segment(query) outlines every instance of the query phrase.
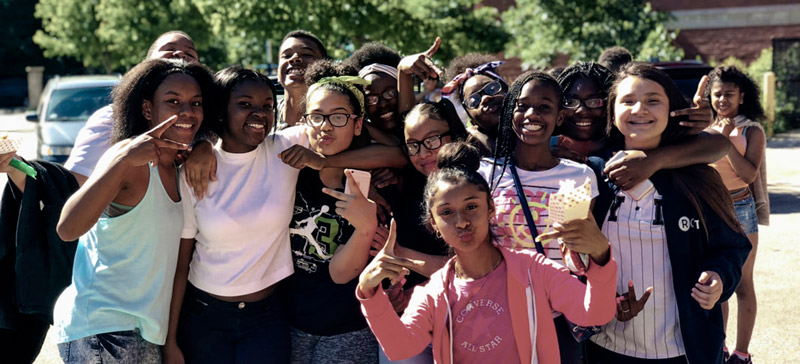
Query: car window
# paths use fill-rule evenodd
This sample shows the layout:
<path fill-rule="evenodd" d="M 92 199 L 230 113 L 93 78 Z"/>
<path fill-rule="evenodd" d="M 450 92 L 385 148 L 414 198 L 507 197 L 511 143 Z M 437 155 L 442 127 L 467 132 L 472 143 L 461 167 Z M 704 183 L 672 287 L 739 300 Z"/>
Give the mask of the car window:
<path fill-rule="evenodd" d="M 97 110 L 110 103 L 110 94 L 112 87 L 91 87 L 93 88 L 64 89 L 54 90 L 49 98 L 48 108 L 45 119 L 48 121 L 85 121 Z"/>

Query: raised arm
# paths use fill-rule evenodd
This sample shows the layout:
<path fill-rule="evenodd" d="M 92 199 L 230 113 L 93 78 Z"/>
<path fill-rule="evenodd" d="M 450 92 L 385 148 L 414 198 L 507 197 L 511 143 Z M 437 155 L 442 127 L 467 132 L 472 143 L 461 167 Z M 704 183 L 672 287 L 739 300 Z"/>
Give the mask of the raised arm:
<path fill-rule="evenodd" d="M 435 272 L 443 267 L 450 258 L 446 256 L 426 254 L 409 248 L 404 247 L 397 243 L 393 248 L 394 256 L 401 258 L 407 258 L 409 262 L 416 262 L 417 264 L 407 266 L 407 268 L 416 272 L 429 278 Z M 389 238 L 390 230 L 383 226 L 378 226 L 375 237 L 376 241 L 386 242 Z"/>
<path fill-rule="evenodd" d="M 398 316 L 387 295 L 380 285 L 386 278 L 394 284 L 399 283 L 411 267 L 420 263 L 406 258 L 395 256 L 396 242 L 396 224 L 392 221 L 390 232 L 382 249 L 360 275 L 359 284 L 356 290 L 356 297 L 361 301 L 363 314 L 372 330 L 388 357 L 392 360 L 401 360 L 409 358 L 420 353 L 432 340 L 431 336 L 433 321 L 432 307 L 430 298 L 423 288 L 415 289 L 401 320 Z"/>
<path fill-rule="evenodd" d="M 428 78 L 441 76 L 441 70 L 433 64 L 431 59 L 438 50 L 441 43 L 441 38 L 437 37 L 434 43 L 429 49 L 424 52 L 404 57 L 400 62 L 398 66 L 398 110 L 401 114 L 410 110 L 417 103 L 413 88 L 413 76 L 416 75 L 419 79 L 423 80 Z"/>
<path fill-rule="evenodd" d="M 62 211 L 57 227 L 57 232 L 60 238 L 65 241 L 72 241 L 76 240 L 85 233 L 97 222 L 105 208 L 117 197 L 130 180 L 134 178 L 136 173 L 143 171 L 147 164 L 153 161 L 157 163 L 162 149 L 184 150 L 187 146 L 172 141 L 160 139 L 163 132 L 174 124 L 178 120 L 177 115 L 168 119 L 149 131 L 133 139 L 126 140 L 116 144 L 104 154 L 99 163 L 97 169 L 80 189 L 67 200 Z"/>

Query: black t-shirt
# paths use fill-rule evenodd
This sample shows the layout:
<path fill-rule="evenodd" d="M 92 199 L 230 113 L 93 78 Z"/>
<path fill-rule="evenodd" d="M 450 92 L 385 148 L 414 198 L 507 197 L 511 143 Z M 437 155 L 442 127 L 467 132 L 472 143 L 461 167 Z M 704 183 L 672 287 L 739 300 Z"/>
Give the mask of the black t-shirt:
<path fill-rule="evenodd" d="M 423 194 L 427 179 L 412 166 L 408 165 L 400 171 L 403 179 L 403 191 L 397 191 L 396 186 L 390 186 L 379 192 L 386 197 L 392 208 L 394 218 L 397 225 L 397 243 L 404 247 L 412 249 L 425 254 L 445 256 L 448 254 L 448 248 L 445 242 L 438 238 L 425 227 L 422 222 L 423 206 Z M 428 278 L 412 271 L 407 277 L 406 289 L 426 281 Z M 396 189 L 390 192 L 389 188 Z"/>
<path fill-rule="evenodd" d="M 345 284 L 338 284 L 332 281 L 329 271 L 330 260 L 338 246 L 345 244 L 354 232 L 354 227 L 345 219 L 335 213 L 336 199 L 322 192 L 323 184 L 320 179 L 318 171 L 306 168 L 299 173 L 292 221 L 290 225 L 290 234 L 295 273 L 284 281 L 283 288 L 288 301 L 287 308 L 291 325 L 309 334 L 327 336 L 355 331 L 368 327 L 360 309 L 360 305 L 355 296 L 358 277 Z"/>

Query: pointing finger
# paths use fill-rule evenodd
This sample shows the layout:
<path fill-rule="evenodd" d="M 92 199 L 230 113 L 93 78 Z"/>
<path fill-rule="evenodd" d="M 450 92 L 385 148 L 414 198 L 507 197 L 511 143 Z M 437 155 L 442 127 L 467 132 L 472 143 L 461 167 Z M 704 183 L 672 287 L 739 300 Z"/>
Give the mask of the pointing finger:
<path fill-rule="evenodd" d="M 428 57 L 431 58 L 437 52 L 441 43 L 441 38 L 437 37 L 435 41 L 431 47 L 423 53 Z"/>
<path fill-rule="evenodd" d="M 698 87 L 695 95 L 694 96 L 693 101 L 695 105 L 700 105 L 700 104 L 704 99 L 706 89 L 709 81 L 709 77 L 705 74 L 701 79 L 698 84 Z"/>
<path fill-rule="evenodd" d="M 396 241 L 396 221 L 392 218 L 391 220 L 388 238 L 382 250 L 383 253 L 389 255 L 394 255 L 394 248 Z"/>
<path fill-rule="evenodd" d="M 328 188 L 324 188 L 323 187 L 322 192 L 339 200 L 344 201 L 348 200 L 349 195 L 345 194 L 345 193 Z"/>
<path fill-rule="evenodd" d="M 178 119 L 178 115 L 174 115 L 169 118 L 165 120 L 158 125 L 154 128 L 147 132 L 146 134 L 156 138 L 160 138 L 163 133 L 170 127 L 176 123 Z"/>

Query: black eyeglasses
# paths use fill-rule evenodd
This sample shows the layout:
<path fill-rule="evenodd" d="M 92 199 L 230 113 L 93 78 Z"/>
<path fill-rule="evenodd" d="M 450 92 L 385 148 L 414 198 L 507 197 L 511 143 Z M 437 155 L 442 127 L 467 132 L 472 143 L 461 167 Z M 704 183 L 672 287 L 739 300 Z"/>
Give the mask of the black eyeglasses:
<path fill-rule="evenodd" d="M 304 120 L 312 126 L 319 127 L 323 125 L 326 120 L 329 121 L 332 126 L 337 127 L 344 127 L 351 118 L 357 117 L 357 115 L 344 113 L 337 113 L 325 115 L 326 114 L 313 113 L 303 115 Z"/>
<path fill-rule="evenodd" d="M 417 155 L 421 150 L 421 146 L 423 146 L 430 151 L 438 149 L 442 146 L 442 142 L 441 138 L 450 135 L 450 130 L 441 134 L 437 135 L 430 136 L 418 142 L 412 142 L 404 144 L 404 149 L 407 155 L 412 156 Z"/>
<path fill-rule="evenodd" d="M 586 108 L 595 109 L 603 107 L 605 102 L 603 98 L 592 98 L 583 100 L 579 99 L 571 98 L 569 99 L 564 99 L 562 106 L 568 109 L 578 109 L 582 103 Z"/>
<path fill-rule="evenodd" d="M 365 97 L 365 101 L 367 105 L 377 105 L 380 101 L 381 97 L 387 101 L 397 97 L 398 93 L 397 89 L 391 89 L 384 92 L 379 96 L 377 95 L 372 95 Z"/>
<path fill-rule="evenodd" d="M 478 91 L 468 96 L 464 101 L 464 106 L 468 109 L 476 109 L 480 104 L 483 95 L 493 96 L 505 91 L 505 86 L 500 80 L 496 80 L 487 84 L 482 88 Z"/>

